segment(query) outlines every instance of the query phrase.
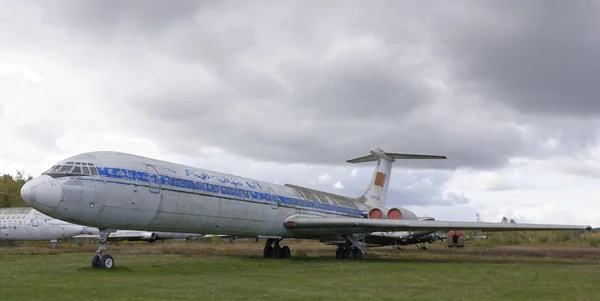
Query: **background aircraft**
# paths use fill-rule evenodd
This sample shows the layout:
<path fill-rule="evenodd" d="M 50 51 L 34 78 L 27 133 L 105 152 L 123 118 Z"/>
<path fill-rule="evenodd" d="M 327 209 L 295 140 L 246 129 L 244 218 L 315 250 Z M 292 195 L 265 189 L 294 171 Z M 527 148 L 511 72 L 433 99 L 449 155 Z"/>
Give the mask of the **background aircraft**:
<path fill-rule="evenodd" d="M 57 219 L 51 217 L 31 208 L 21 208 L 0 208 L 0 240 L 47 241 L 51 241 L 53 247 L 58 239 L 68 238 L 80 234 L 89 233 L 90 228 L 80 225 L 70 223 Z"/>
<path fill-rule="evenodd" d="M 58 239 L 73 238 L 100 238 L 98 228 L 90 227 L 71 223 L 50 217 L 32 208 L 21 207 L 19 208 L 0 208 L 0 240 L 38 241 L 42 241 L 46 240 L 51 241 L 54 247 Z M 109 234 L 107 240 L 114 241 L 126 240 L 131 241 L 143 241 L 152 242 L 157 240 L 176 239 L 197 239 L 203 236 L 202 234 L 188 233 L 152 232 L 144 231 L 118 230 Z"/>
<path fill-rule="evenodd" d="M 400 246 L 415 245 L 423 250 L 427 250 L 425 244 L 448 238 L 448 236 L 441 236 L 434 231 L 389 231 L 387 232 L 374 232 L 365 236 L 361 241 L 365 244 L 366 247 L 374 247 L 391 246 L 398 251 Z M 321 240 L 321 242 L 331 245 L 342 245 L 346 242 L 342 240 L 334 241 L 327 241 Z M 423 217 L 418 220 L 423 220 L 434 221 L 435 219 L 431 217 Z"/>
<path fill-rule="evenodd" d="M 338 259 L 360 259 L 367 246 L 360 241 L 373 232 L 402 231 L 434 231 L 456 229 L 475 229 L 484 231 L 557 230 L 578 230 L 592 228 L 582 225 L 514 224 L 420 220 L 415 213 L 400 207 L 386 208 L 386 199 L 392 165 L 396 159 L 446 159 L 442 156 L 388 153 L 372 148 L 369 154 L 347 161 L 351 163 L 378 162 L 372 178 L 363 195 L 353 198 L 289 184 L 281 185 L 259 181 L 120 152 L 94 152 L 81 154 L 62 160 L 40 176 L 29 181 L 22 187 L 21 195 L 29 205 L 51 216 L 67 221 L 100 228 L 100 244 L 91 266 L 110 269 L 114 266 L 114 258 L 105 251 L 105 243 L 112 229 L 122 229 L 220 234 L 240 236 L 262 236 L 268 238 L 263 251 L 264 258 L 291 258 L 291 249 L 279 243 L 286 238 L 295 238 L 342 241 L 335 253 Z"/>
<path fill-rule="evenodd" d="M 152 242 L 161 240 L 176 239 L 180 239 L 193 240 L 201 238 L 205 235 L 201 234 L 193 233 L 184 233 L 162 232 L 139 231 L 133 230 L 117 230 L 114 232 L 110 233 L 107 240 L 112 241 L 121 241 L 125 240 L 130 241 L 141 241 Z M 91 228 L 90 234 L 83 234 L 74 236 L 73 238 L 93 238 L 100 239 L 99 230 L 98 228 Z"/>

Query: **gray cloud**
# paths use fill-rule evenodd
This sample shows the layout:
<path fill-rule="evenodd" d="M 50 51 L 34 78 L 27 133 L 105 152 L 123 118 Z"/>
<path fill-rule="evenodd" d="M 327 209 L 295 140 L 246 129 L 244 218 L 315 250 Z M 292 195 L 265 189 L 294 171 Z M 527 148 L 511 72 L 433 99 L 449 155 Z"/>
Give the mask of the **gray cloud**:
<path fill-rule="evenodd" d="M 551 158 L 586 146 L 597 137 L 595 129 L 600 125 L 595 97 L 599 29 L 593 21 L 598 10 L 583 3 L 512 2 L 486 3 L 467 1 L 456 3 L 437 2 L 435 6 L 393 1 L 357 2 L 219 2 L 179 1 L 167 4 L 156 1 L 124 1 L 117 3 L 47 1 L 38 3 L 42 24 L 35 13 L 26 14 L 33 19 L 16 20 L 18 32 L 0 31 L 14 50 L 35 53 L 30 49 L 43 49 L 44 60 L 70 68 L 97 89 L 85 92 L 95 99 L 101 99 L 112 115 L 101 115 L 104 121 L 151 138 L 163 152 L 180 155 L 199 154 L 202 147 L 217 147 L 246 158 L 264 161 L 346 165 L 345 160 L 365 153 L 371 146 L 390 151 L 444 154 L 450 158 L 444 161 L 399 161 L 394 166 L 449 169 L 460 168 L 493 169 L 505 165 L 510 157 Z M 470 200 L 458 192 L 441 190 L 450 177 L 447 171 L 419 175 L 430 180 L 430 184 L 394 177 L 401 186 L 390 188 L 390 198 L 408 201 L 402 205 L 467 204 Z M 61 127 L 46 133 L 47 141 L 38 139 L 32 128 L 21 128 L 21 134 L 41 144 L 52 144 Z M 342 182 L 349 193 L 365 183 Z"/>
<path fill-rule="evenodd" d="M 40 149 L 49 152 L 57 151 L 58 149 L 57 141 L 62 135 L 64 128 L 55 125 L 43 123 L 39 123 L 30 123 L 23 125 L 15 127 L 15 132 L 19 135 L 24 137 L 28 137 L 31 142 Z"/>
<path fill-rule="evenodd" d="M 92 1 L 88 0 L 76 1 L 42 1 L 35 3 L 39 6 L 42 18 L 48 24 L 65 28 L 74 31 L 81 31 L 94 34 L 94 37 L 109 38 L 118 34 L 123 28 L 132 29 L 139 32 L 152 33 L 157 33 L 166 27 L 178 22 L 193 20 L 199 8 L 213 5 L 211 1 L 183 0 L 172 2 L 159 1 L 129 0 L 116 2 L 106 1 Z"/>
<path fill-rule="evenodd" d="M 596 21 L 600 16 L 600 6 L 598 1 L 580 1 L 574 2 L 552 1 L 503 1 L 499 3 L 471 1 L 468 6 L 450 17 L 442 18 L 437 29 L 446 32 L 440 36 L 442 53 L 453 67 L 453 75 L 458 77 L 469 93 L 482 93 L 486 98 L 508 104 L 521 112 L 536 113 L 566 114 L 590 117 L 600 113 L 596 75 L 600 72 L 600 63 L 596 58 L 600 50 L 600 29 Z"/>

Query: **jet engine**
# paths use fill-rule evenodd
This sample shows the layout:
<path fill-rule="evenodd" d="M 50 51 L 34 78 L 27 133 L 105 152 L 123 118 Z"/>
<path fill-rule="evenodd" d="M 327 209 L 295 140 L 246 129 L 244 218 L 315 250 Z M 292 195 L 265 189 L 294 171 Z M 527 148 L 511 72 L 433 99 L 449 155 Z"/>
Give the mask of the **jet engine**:
<path fill-rule="evenodd" d="M 156 240 L 157 238 L 157 236 L 155 232 L 145 232 L 141 234 L 141 240 L 146 241 L 152 242 Z"/>
<path fill-rule="evenodd" d="M 397 220 L 402 219 L 402 215 L 403 217 L 401 210 L 397 208 L 391 208 L 387 213 L 387 219 L 395 219 Z"/>
<path fill-rule="evenodd" d="M 373 209 L 369 210 L 368 215 L 367 214 L 368 219 L 385 219 L 386 217 L 386 216 L 382 210 L 378 208 L 371 208 Z"/>

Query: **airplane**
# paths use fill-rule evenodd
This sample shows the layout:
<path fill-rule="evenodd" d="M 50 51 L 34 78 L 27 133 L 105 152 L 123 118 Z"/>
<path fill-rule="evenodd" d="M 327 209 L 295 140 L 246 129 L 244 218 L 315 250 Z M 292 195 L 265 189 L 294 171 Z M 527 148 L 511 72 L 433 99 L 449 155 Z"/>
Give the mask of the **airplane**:
<path fill-rule="evenodd" d="M 455 229 L 491 231 L 552 230 L 584 230 L 592 227 L 581 225 L 530 224 L 515 224 L 419 220 L 416 214 L 402 207 L 386 208 L 386 200 L 393 162 L 397 159 L 446 159 L 446 156 L 396 153 L 390 153 L 374 147 L 368 154 L 346 161 L 350 163 L 377 162 L 372 178 L 363 194 L 357 197 L 348 197 L 290 184 L 280 185 L 121 152 L 107 151 L 87 152 L 64 159 L 40 175 L 25 183 L 20 193 L 26 203 L 47 215 L 67 221 L 100 228 L 100 245 L 91 263 L 94 268 L 113 269 L 115 260 L 106 250 L 106 239 L 114 229 L 122 229 L 220 234 L 243 236 L 261 236 L 267 238 L 263 252 L 265 258 L 291 258 L 291 249 L 279 243 L 286 238 L 333 240 L 342 240 L 335 252 L 335 259 L 361 259 L 367 248 L 359 241 L 374 232 L 399 231 L 435 231 Z"/>
<path fill-rule="evenodd" d="M 111 232 L 106 240 L 113 241 L 143 241 L 153 243 L 151 242 L 173 239 L 179 240 L 183 239 L 188 240 L 195 240 L 203 237 L 203 234 L 191 233 L 183 233 L 161 232 L 140 231 L 130 230 L 116 230 L 115 232 Z M 100 238 L 100 232 L 98 228 L 91 228 L 90 234 L 82 234 L 74 236 L 73 238 Z"/>
<path fill-rule="evenodd" d="M 54 248 L 58 239 L 75 238 L 99 238 L 99 229 L 71 223 L 48 216 L 32 208 L 24 207 L 16 207 L 12 208 L 0 208 L 0 240 L 38 241 L 49 240 Z M 203 234 L 187 233 L 152 232 L 144 231 L 118 230 L 110 234 L 107 240 L 114 241 L 120 241 L 124 240 L 133 241 L 142 241 L 153 242 L 157 240 L 176 239 L 196 239 L 202 237 Z"/>
<path fill-rule="evenodd" d="M 79 234 L 89 233 L 88 227 L 74 224 L 50 217 L 32 208 L 21 207 L 15 208 L 0 208 L 0 240 L 50 241 L 54 247 L 58 239 L 69 238 Z"/>
<path fill-rule="evenodd" d="M 425 244 L 428 243 L 430 244 L 439 240 L 445 240 L 449 236 L 441 236 L 435 231 L 390 231 L 386 232 L 374 232 L 365 236 L 361 241 L 365 244 L 365 246 L 370 248 L 375 247 L 388 246 L 392 246 L 395 250 L 400 251 L 400 246 L 413 245 L 417 245 L 418 248 L 422 250 L 428 250 Z M 340 245 L 346 243 L 342 240 L 333 241 L 321 240 L 321 242 L 330 245 Z M 423 220 L 434 221 L 435 219 L 431 217 L 423 217 L 418 220 Z"/>

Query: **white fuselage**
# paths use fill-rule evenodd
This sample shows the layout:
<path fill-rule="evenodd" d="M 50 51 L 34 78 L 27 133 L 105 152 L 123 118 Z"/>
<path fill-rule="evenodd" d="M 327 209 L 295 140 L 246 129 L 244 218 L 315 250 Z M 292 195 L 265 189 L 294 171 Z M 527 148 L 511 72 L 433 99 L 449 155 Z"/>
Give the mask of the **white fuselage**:
<path fill-rule="evenodd" d="M 0 240 L 32 240 L 30 241 L 54 240 L 71 237 L 79 234 L 86 233 L 87 227 L 66 222 L 56 219 L 41 213 L 31 208 L 0 208 Z"/>
<path fill-rule="evenodd" d="M 55 240 L 67 238 L 99 238 L 99 231 L 97 228 L 84 226 L 71 223 L 50 217 L 32 208 L 0 208 L 0 240 L 20 240 L 27 241 L 50 240 Z M 118 230 L 109 234 L 109 240 L 133 240 L 150 241 L 170 239 L 196 239 L 202 237 L 202 234 L 186 233 L 155 232 L 124 230 Z"/>
<path fill-rule="evenodd" d="M 133 155 L 113 152 L 95 152 L 78 155 L 62 161 L 50 170 L 58 170 L 67 163 L 93 165 L 97 171 L 97 175 L 62 175 L 50 172 L 26 183 L 22 191 L 23 198 L 33 207 L 51 216 L 76 223 L 94 227 L 153 231 L 207 233 L 237 235 L 259 235 L 263 236 L 320 238 L 333 236 L 331 229 L 289 230 L 283 225 L 286 218 L 298 215 L 332 217 L 362 217 L 371 207 L 356 199 L 285 185 L 278 185 Z M 403 219 L 417 219 L 415 214 L 402 208 Z M 337 234 L 351 231 L 347 229 L 340 229 Z"/>

